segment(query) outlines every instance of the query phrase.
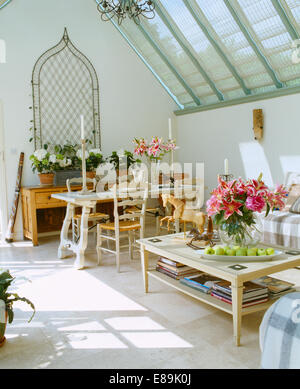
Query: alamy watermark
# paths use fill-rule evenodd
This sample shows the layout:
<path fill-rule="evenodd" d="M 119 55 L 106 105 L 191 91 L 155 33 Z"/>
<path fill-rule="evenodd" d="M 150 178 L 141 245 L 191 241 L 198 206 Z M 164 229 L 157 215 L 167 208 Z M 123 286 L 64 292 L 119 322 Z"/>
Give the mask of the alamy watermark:
<path fill-rule="evenodd" d="M 194 163 L 176 163 L 170 164 L 166 162 L 146 164 L 142 163 L 136 164 L 127 168 L 126 161 L 120 160 L 120 166 L 118 174 L 113 165 L 109 163 L 98 166 L 97 173 L 99 180 L 97 185 L 96 192 L 102 193 L 103 191 L 116 189 L 119 193 L 119 197 L 126 197 L 134 193 L 139 194 L 148 187 L 148 183 L 151 182 L 151 189 L 149 192 L 149 198 L 158 198 L 162 193 L 167 194 L 172 194 L 177 198 L 186 198 L 186 208 L 195 208 L 200 209 L 204 203 L 204 163 L 200 162 Z"/>

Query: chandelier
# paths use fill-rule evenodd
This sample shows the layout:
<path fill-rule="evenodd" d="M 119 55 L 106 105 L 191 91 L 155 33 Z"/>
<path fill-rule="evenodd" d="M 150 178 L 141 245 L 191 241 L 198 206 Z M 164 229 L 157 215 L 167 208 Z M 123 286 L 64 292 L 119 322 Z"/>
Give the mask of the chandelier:
<path fill-rule="evenodd" d="M 154 11 L 155 7 L 154 1 L 148 0 L 98 0 L 98 10 L 101 14 L 101 19 L 104 21 L 108 21 L 115 17 L 116 17 L 119 25 L 121 25 L 122 22 L 126 17 L 127 14 L 131 20 L 132 18 L 136 24 L 140 25 L 140 20 L 139 16 L 141 15 L 148 19 L 153 19 L 155 15 Z"/>

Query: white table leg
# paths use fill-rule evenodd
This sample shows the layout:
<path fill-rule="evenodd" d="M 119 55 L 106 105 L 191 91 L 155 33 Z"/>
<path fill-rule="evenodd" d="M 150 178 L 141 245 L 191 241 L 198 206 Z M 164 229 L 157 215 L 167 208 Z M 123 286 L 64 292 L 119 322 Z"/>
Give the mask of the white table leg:
<path fill-rule="evenodd" d="M 60 236 L 60 244 L 58 250 L 58 259 L 62 259 L 66 257 L 68 253 L 67 249 L 68 249 L 67 245 L 69 228 L 72 220 L 72 216 L 75 208 L 74 204 L 69 203 L 67 204 L 66 215 L 63 224 Z"/>
<path fill-rule="evenodd" d="M 85 256 L 85 251 L 87 247 L 88 241 L 88 219 L 91 209 L 91 208 L 87 206 L 83 206 L 82 211 L 81 222 L 80 233 L 80 237 L 78 245 L 77 245 L 75 251 L 76 255 L 76 259 L 74 265 L 75 269 L 80 269 L 84 268 Z"/>
<path fill-rule="evenodd" d="M 235 342 L 236 346 L 240 346 L 241 327 L 242 317 L 242 309 L 243 289 L 243 285 L 244 284 L 236 282 L 238 283 L 232 283 L 231 287 L 232 291 L 232 299 L 233 321 L 233 325 Z"/>
<path fill-rule="evenodd" d="M 143 276 L 144 283 L 144 287 L 145 293 L 148 293 L 148 253 L 145 249 L 145 246 L 141 245 L 141 261 Z"/>

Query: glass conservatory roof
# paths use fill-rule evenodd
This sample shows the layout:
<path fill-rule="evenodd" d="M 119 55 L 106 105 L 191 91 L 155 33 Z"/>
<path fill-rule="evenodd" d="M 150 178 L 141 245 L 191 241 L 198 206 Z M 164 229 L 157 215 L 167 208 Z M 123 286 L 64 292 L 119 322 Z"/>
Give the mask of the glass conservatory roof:
<path fill-rule="evenodd" d="M 141 16 L 141 24 L 137 25 L 127 17 L 120 26 L 113 20 L 115 26 L 174 99 L 179 107 L 177 114 L 234 104 L 287 94 L 300 92 L 300 0 L 155 0 L 155 18 L 150 20 Z"/>
<path fill-rule="evenodd" d="M 141 16 L 139 26 L 127 16 L 120 26 L 113 18 L 111 21 L 132 48 L 174 100 L 178 107 L 176 114 L 216 108 L 224 106 L 300 92 L 300 0 L 155 0 L 155 17 L 149 20 Z M 0 9 L 10 2 L 10 0 L 0 0 Z M 100 8 L 99 0 L 94 0 Z"/>

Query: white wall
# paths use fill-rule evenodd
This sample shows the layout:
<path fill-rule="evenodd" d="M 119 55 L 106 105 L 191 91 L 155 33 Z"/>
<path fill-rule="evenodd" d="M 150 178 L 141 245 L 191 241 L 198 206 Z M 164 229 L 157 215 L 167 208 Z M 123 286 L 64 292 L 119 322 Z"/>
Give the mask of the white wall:
<path fill-rule="evenodd" d="M 283 182 L 284 176 L 287 171 L 300 171 L 300 94 L 288 96 L 212 110 L 177 117 L 179 153 L 179 161 L 184 162 L 205 162 L 205 185 L 209 186 L 206 192 L 206 199 L 210 192 L 217 184 L 217 175 L 224 172 L 224 159 L 229 158 L 229 170 L 235 177 L 254 178 L 263 172 L 265 182 L 271 186 Z M 259 108 L 263 108 L 265 124 L 263 140 L 259 141 L 254 140 L 253 130 L 252 111 Z"/>
<path fill-rule="evenodd" d="M 97 72 L 100 86 L 100 105 L 102 136 L 102 149 L 106 155 L 114 149 L 123 148 L 133 149 L 132 140 L 135 136 L 146 136 L 157 135 L 168 137 L 168 118 L 177 106 L 111 23 L 101 21 L 95 0 L 53 0 L 49 1 L 33 0 L 14 0 L 0 11 L 0 38 L 6 41 L 6 64 L 0 64 L 0 98 L 3 102 L 8 203 L 12 201 L 19 155 L 21 151 L 25 151 L 25 161 L 22 185 L 31 185 L 39 183 L 37 177 L 32 173 L 28 157 L 33 151 L 33 145 L 29 143 L 32 112 L 28 107 L 32 105 L 31 90 L 31 76 L 33 67 L 37 59 L 44 51 L 58 43 L 62 36 L 65 27 L 67 27 L 70 38 L 76 47 L 84 53 L 92 62 Z M 21 232 L 20 214 L 15 231 Z"/>

